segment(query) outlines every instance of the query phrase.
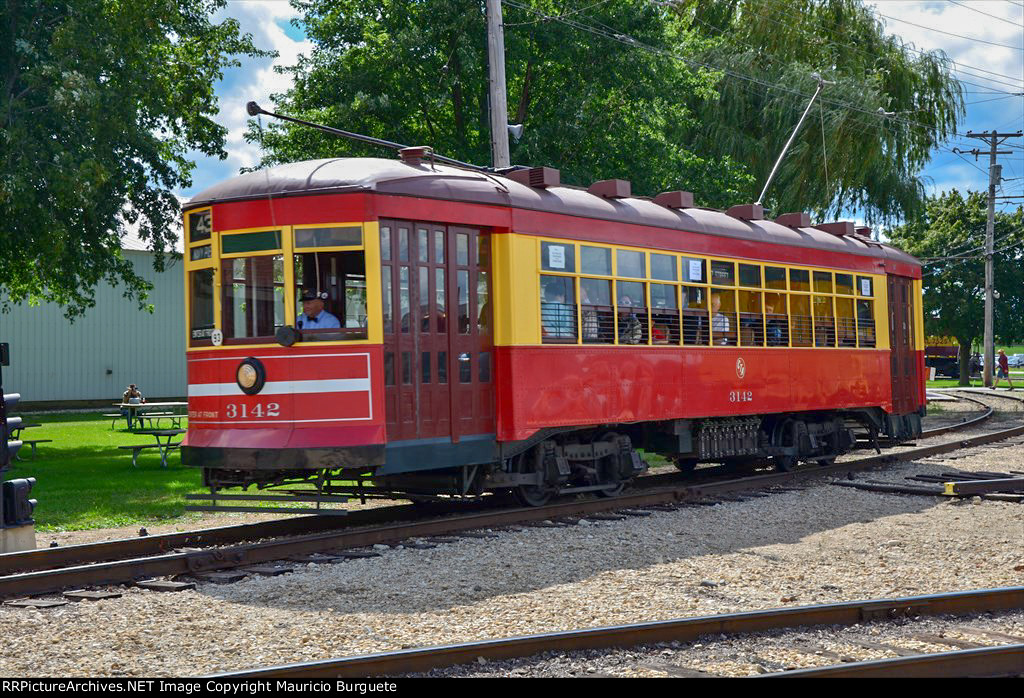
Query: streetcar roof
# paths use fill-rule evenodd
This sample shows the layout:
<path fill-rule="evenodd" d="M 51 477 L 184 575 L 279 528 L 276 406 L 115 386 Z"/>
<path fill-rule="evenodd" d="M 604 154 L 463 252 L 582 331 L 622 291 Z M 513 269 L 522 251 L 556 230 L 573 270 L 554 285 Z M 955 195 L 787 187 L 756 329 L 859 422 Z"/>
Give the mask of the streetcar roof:
<path fill-rule="evenodd" d="M 887 245 L 834 234 L 812 227 L 797 228 L 781 225 L 770 220 L 741 220 L 718 210 L 703 208 L 676 209 L 664 207 L 645 197 L 607 198 L 592 194 L 584 189 L 565 185 L 543 188 L 530 187 L 503 176 L 426 162 L 412 164 L 396 159 L 370 158 L 335 158 L 293 162 L 239 175 L 203 190 L 184 205 L 185 210 L 207 205 L 272 197 L 286 197 L 359 191 L 508 207 L 741 239 L 890 259 L 917 266 L 919 261 L 903 252 Z"/>

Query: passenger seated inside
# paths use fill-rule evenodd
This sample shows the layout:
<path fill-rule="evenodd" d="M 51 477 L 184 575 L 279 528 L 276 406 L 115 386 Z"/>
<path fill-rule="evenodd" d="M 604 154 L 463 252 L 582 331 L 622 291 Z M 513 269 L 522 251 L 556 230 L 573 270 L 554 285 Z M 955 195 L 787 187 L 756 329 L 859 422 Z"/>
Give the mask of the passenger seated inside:
<path fill-rule="evenodd" d="M 571 342 L 576 340 L 576 320 L 574 299 L 569 288 L 570 297 L 567 301 L 567 287 L 572 281 L 566 277 L 542 277 L 543 302 L 541 304 L 541 318 L 543 342 Z"/>
<path fill-rule="evenodd" d="M 713 344 L 718 345 L 735 345 L 736 341 L 735 336 L 732 332 L 730 318 L 721 311 L 722 301 L 721 294 L 713 292 L 711 296 L 711 326 L 713 338 Z"/>

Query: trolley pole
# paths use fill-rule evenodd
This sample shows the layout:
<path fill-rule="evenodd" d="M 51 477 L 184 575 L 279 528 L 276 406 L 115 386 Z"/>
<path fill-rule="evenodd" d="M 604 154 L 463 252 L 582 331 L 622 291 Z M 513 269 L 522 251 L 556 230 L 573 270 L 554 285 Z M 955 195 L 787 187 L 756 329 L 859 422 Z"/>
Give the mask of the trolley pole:
<path fill-rule="evenodd" d="M 501 168 L 510 166 L 507 96 L 501 0 L 486 0 L 489 68 L 489 91 L 491 138 L 493 167 Z"/>
<path fill-rule="evenodd" d="M 1012 154 L 1012 151 L 997 151 L 998 146 L 1008 138 L 1021 136 L 1023 132 L 1007 133 L 999 133 L 992 131 L 980 133 L 968 132 L 967 136 L 980 139 L 989 144 L 990 165 L 989 171 L 988 206 L 986 228 L 985 251 L 985 287 L 984 352 L 983 382 L 985 387 L 991 387 L 993 383 L 993 367 L 995 359 L 994 342 L 994 222 L 996 189 L 1001 180 L 1001 166 L 997 164 L 997 154 Z M 984 151 L 975 148 L 972 152 L 976 158 Z"/>

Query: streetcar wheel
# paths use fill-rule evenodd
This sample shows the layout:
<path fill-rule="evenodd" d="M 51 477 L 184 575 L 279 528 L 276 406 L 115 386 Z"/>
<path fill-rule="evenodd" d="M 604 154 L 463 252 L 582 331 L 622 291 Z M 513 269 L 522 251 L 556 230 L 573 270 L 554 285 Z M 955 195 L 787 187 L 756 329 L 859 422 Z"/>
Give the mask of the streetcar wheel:
<path fill-rule="evenodd" d="M 533 485 L 518 485 L 511 490 L 516 499 L 521 505 L 529 507 L 540 507 L 546 505 L 551 499 L 554 493 L 553 490 Z M 521 454 L 517 457 L 517 461 L 515 471 L 521 474 L 527 474 L 533 471 L 529 471 L 529 459 L 527 459 L 526 454 Z"/>
<path fill-rule="evenodd" d="M 819 466 L 825 467 L 834 464 L 836 460 L 836 456 L 832 456 L 827 458 L 817 459 L 816 461 Z"/>
<path fill-rule="evenodd" d="M 599 490 L 595 493 L 600 497 L 604 497 L 606 498 L 618 496 L 625 488 L 628 482 L 620 481 L 604 489 Z"/>

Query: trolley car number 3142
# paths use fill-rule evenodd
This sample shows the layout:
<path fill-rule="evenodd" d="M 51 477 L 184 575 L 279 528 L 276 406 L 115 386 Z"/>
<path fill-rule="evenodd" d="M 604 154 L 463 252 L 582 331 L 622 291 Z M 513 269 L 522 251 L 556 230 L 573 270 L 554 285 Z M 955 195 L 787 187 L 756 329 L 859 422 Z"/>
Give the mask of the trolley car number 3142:
<path fill-rule="evenodd" d="M 733 403 L 742 402 L 752 402 L 753 398 L 752 391 L 735 390 L 729 392 L 729 401 Z"/>
<path fill-rule="evenodd" d="M 256 418 L 280 416 L 280 403 L 272 402 L 265 406 L 258 403 L 250 408 L 244 404 L 237 405 L 232 403 L 226 406 L 226 417 L 230 419 L 237 418 L 247 418 L 254 417 Z"/>

